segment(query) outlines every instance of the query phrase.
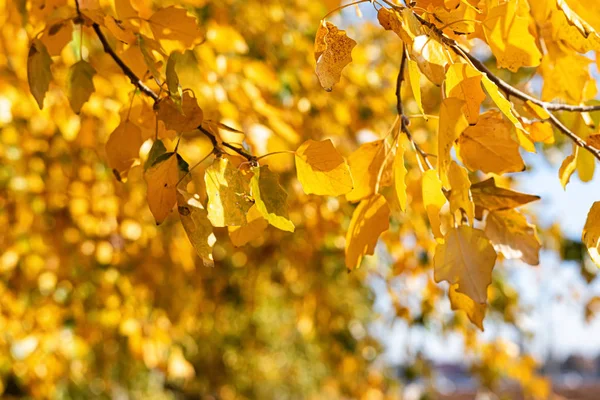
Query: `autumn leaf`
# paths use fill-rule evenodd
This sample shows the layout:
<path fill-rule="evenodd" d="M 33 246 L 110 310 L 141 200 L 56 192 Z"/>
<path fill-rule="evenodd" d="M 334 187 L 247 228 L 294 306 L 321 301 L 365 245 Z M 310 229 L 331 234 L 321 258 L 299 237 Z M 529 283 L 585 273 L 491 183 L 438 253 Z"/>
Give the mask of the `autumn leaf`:
<path fill-rule="evenodd" d="M 158 119 L 164 123 L 167 130 L 174 131 L 178 133 L 194 131 L 203 122 L 203 111 L 198 105 L 196 99 L 187 92 L 183 94 L 181 107 L 178 107 L 177 105 L 171 97 L 164 99 L 158 103 Z"/>
<path fill-rule="evenodd" d="M 578 152 L 578 148 L 576 146 L 574 149 L 574 153 L 565 158 L 562 163 L 559 169 L 558 176 L 559 174 L 559 179 L 564 190 L 566 190 L 566 187 L 569 182 L 572 175 L 575 171 L 577 166 L 576 157 Z"/>
<path fill-rule="evenodd" d="M 91 95 L 95 90 L 92 77 L 97 73 L 94 69 L 88 62 L 81 60 L 73 65 L 70 69 L 68 83 L 67 87 L 69 100 L 71 107 L 76 114 L 80 113 L 82 107 L 88 100 Z"/>
<path fill-rule="evenodd" d="M 208 199 L 208 217 L 214 227 L 234 226 L 246 225 L 246 215 L 252 204 L 248 199 L 249 193 L 249 187 L 242 174 L 226 157 L 217 158 L 206 170 L 204 177 Z"/>
<path fill-rule="evenodd" d="M 72 40 L 73 24 L 71 20 L 64 21 L 64 20 L 52 24 L 47 28 L 39 39 L 46 47 L 47 51 L 50 56 L 59 56 L 63 48 Z"/>
<path fill-rule="evenodd" d="M 214 266 L 212 251 L 213 246 L 216 241 L 216 237 L 213 233 L 213 228 L 208 218 L 207 212 L 199 201 L 198 195 L 193 195 L 182 190 L 177 190 L 177 201 L 178 211 L 183 227 L 191 243 L 195 249 L 199 257 L 202 259 L 205 266 Z"/>
<path fill-rule="evenodd" d="M 469 126 L 469 124 L 462 110 L 465 102 L 457 98 L 447 98 L 442 101 L 440 108 L 438 135 L 438 173 L 444 187 L 448 187 L 449 185 L 447 176 L 451 161 L 451 149 L 461 133 Z"/>
<path fill-rule="evenodd" d="M 478 207 L 491 211 L 512 209 L 540 199 L 540 196 L 531 195 L 518 192 L 496 186 L 494 177 L 474 184 L 470 188 L 474 204 Z"/>
<path fill-rule="evenodd" d="M 420 110 L 421 114 L 426 115 L 422 104 L 422 98 L 420 82 L 421 78 L 421 73 L 419 69 L 418 64 L 413 60 L 407 57 L 407 67 L 409 79 L 410 86 L 416 103 Z"/>
<path fill-rule="evenodd" d="M 445 76 L 445 86 L 446 96 L 450 97 L 454 97 L 464 101 L 464 113 L 470 125 L 477 123 L 480 108 L 482 103 L 486 96 L 481 86 L 482 77 L 481 73 L 469 65 L 464 63 L 457 63 L 449 66 Z"/>
<path fill-rule="evenodd" d="M 107 142 L 105 147 L 109 165 L 112 169 L 118 173 L 120 179 L 126 177 L 129 170 L 139 158 L 139 150 L 143 142 L 140 128 L 129 120 L 125 120 L 119 124 L 115 130 L 111 134 Z"/>
<path fill-rule="evenodd" d="M 461 220 L 463 211 L 471 224 L 474 222 L 474 205 L 470 190 L 471 184 L 469 179 L 467 170 L 456 163 L 453 160 L 449 169 L 448 177 L 450 186 L 452 189 L 449 197 L 450 211 L 456 219 L 456 212 L 460 210 L 461 214 Z"/>
<path fill-rule="evenodd" d="M 254 204 L 248 211 L 246 218 L 247 218 L 247 223 L 242 226 L 232 226 L 228 227 L 229 236 L 234 246 L 238 247 L 243 246 L 249 242 L 260 237 L 268 226 L 268 223 Z"/>
<path fill-rule="evenodd" d="M 385 144 L 383 140 L 377 140 L 377 141 L 366 143 L 361 146 L 349 156 L 348 161 L 352 178 L 354 183 L 354 188 L 350 192 L 346 194 L 346 199 L 351 202 L 355 202 L 374 194 L 379 172 L 385 160 Z"/>
<path fill-rule="evenodd" d="M 158 158 L 167 152 L 166 148 L 162 140 L 158 140 L 154 141 L 150 150 L 146 161 L 144 164 L 144 172 L 153 165 Z"/>
<path fill-rule="evenodd" d="M 585 38 L 592 36 L 599 38 L 598 34 L 591 25 L 587 23 L 587 22 L 571 9 L 565 0 L 556 0 L 556 4 L 558 8 L 563 12 L 566 18 L 570 25 L 574 26 L 581 34 Z"/>
<path fill-rule="evenodd" d="M 551 124 L 547 122 L 532 122 L 534 123 L 524 125 L 529 134 L 532 141 L 542 143 L 548 144 L 552 144 L 555 142 L 553 129 Z"/>
<path fill-rule="evenodd" d="M 407 173 L 408 172 L 404 163 L 404 152 L 405 150 L 402 143 L 398 143 L 397 149 L 392 168 L 393 170 L 394 187 L 395 191 L 400 207 L 402 211 L 406 211 L 407 203 L 407 186 L 405 181 Z"/>
<path fill-rule="evenodd" d="M 279 175 L 269 170 L 268 166 L 253 168 L 254 175 L 251 180 L 250 185 L 257 209 L 268 222 L 279 229 L 286 231 L 293 232 L 295 228 L 293 223 L 288 219 L 287 210 L 287 194 L 279 183 Z"/>
<path fill-rule="evenodd" d="M 436 282 L 447 281 L 451 284 L 458 284 L 456 291 L 469 297 L 476 303 L 485 305 L 487 298 L 487 288 L 491 282 L 491 275 L 496 259 L 496 252 L 483 231 L 464 225 L 449 230 L 444 237 L 444 242 L 436 246 L 434 258 L 434 278 Z"/>
<path fill-rule="evenodd" d="M 410 48 L 410 56 L 417 64 L 422 73 L 434 84 L 440 86 L 444 80 L 446 63 L 448 63 L 448 58 L 442 44 L 435 39 L 427 35 L 420 35 L 414 38 L 412 45 Z"/>
<path fill-rule="evenodd" d="M 157 225 L 161 224 L 169 214 L 177 201 L 177 187 L 180 177 L 180 171 L 185 174 L 188 168 L 186 162 L 177 154 L 173 152 L 164 154 L 157 159 L 152 167 L 148 169 L 144 176 L 148 187 L 147 194 L 147 200 L 150 210 L 154 216 Z"/>
<path fill-rule="evenodd" d="M 525 66 L 530 67 L 538 66 L 541 61 L 542 55 L 536 44 L 536 38 L 530 33 L 529 28 L 530 21 L 529 6 L 526 0 L 510 0 L 493 7 L 489 10 L 486 18 L 483 23 L 483 29 L 487 42 L 490 46 L 499 66 L 515 72 L 521 67 Z"/>
<path fill-rule="evenodd" d="M 443 237 L 441 230 L 441 223 L 439 214 L 446 201 L 446 197 L 444 196 L 442 184 L 435 170 L 431 169 L 424 172 L 422 176 L 422 192 L 423 204 L 429 219 L 434 236 L 437 238 Z"/>
<path fill-rule="evenodd" d="M 476 125 L 468 127 L 459 137 L 459 154 L 465 166 L 471 170 L 480 170 L 486 173 L 492 173 L 501 174 L 509 172 L 519 172 L 524 170 L 525 166 L 519 152 L 519 145 L 511 137 L 511 124 L 503 119 L 501 114 L 496 111 L 489 111 L 481 115 Z"/>
<path fill-rule="evenodd" d="M 179 52 L 172 52 L 169 57 L 167 61 L 166 70 L 166 82 L 169 93 L 171 99 L 173 99 L 175 104 L 181 106 L 181 91 L 179 83 L 179 79 L 175 70 L 175 66 L 177 58 L 180 54 Z"/>
<path fill-rule="evenodd" d="M 353 187 L 353 182 L 349 167 L 344 159 L 335 148 L 331 140 L 327 139 L 322 141 L 309 140 L 302 144 L 297 150 L 295 154 L 296 169 L 298 178 L 306 194 L 312 194 L 332 196 L 337 196 L 345 194 L 351 191 Z"/>
<path fill-rule="evenodd" d="M 592 261 L 600 268 L 600 201 L 594 202 L 587 216 L 585 225 L 582 234 L 582 241 L 587 248 Z"/>
<path fill-rule="evenodd" d="M 502 211 L 494 211 L 488 214 L 486 221 L 485 233 L 492 243 L 496 251 L 500 252 L 508 259 L 520 259 L 528 264 L 535 266 L 539 264 L 539 252 L 541 244 L 536 234 L 535 226 L 528 223 L 525 217 L 517 211 L 515 209 Z"/>
<path fill-rule="evenodd" d="M 185 48 L 190 48 L 203 37 L 196 23 L 196 19 L 188 15 L 185 9 L 170 6 L 170 7 L 160 9 L 154 13 L 148 21 L 153 34 L 156 40 L 161 40 L 165 39 L 179 42 L 183 44 Z"/>
<path fill-rule="evenodd" d="M 385 231 L 389 228 L 389 219 L 390 211 L 386 201 L 382 195 L 377 194 L 361 201 L 354 211 L 346 236 L 345 257 L 345 262 L 346 266 L 350 271 L 359 267 L 364 255 L 373 255 L 376 244 L 381 233 Z"/>
<path fill-rule="evenodd" d="M 500 91 L 497 85 L 486 76 L 482 74 L 482 83 L 489 96 L 500 110 L 516 128 L 517 136 L 520 145 L 529 152 L 535 153 L 535 147 L 532 141 L 529 137 L 522 124 L 515 113 L 511 102 L 507 100 L 505 96 Z"/>
<path fill-rule="evenodd" d="M 327 91 L 331 91 L 333 86 L 340 80 L 342 69 L 352 61 L 351 53 L 356 44 L 354 40 L 346 36 L 346 32 L 338 29 L 335 25 L 329 22 L 323 22 L 327 30 L 326 34 L 322 36 L 322 31 L 318 34 L 317 39 L 323 38 L 325 45 L 324 51 L 322 42 L 315 46 L 315 54 L 320 53 L 316 65 L 316 73 L 322 87 Z"/>
<path fill-rule="evenodd" d="M 485 316 L 487 305 L 474 302 L 470 297 L 457 291 L 458 284 L 454 284 L 449 287 L 448 295 L 452 310 L 461 310 L 465 312 L 470 321 L 482 331 L 484 331 L 483 324 L 483 320 Z"/>
<path fill-rule="evenodd" d="M 27 75 L 30 91 L 36 100 L 39 107 L 41 110 L 43 108 L 45 95 L 48 90 L 52 76 L 50 68 L 52 64 L 51 58 L 44 44 L 38 39 L 34 39 L 31 43 L 28 55 L 27 66 Z"/>

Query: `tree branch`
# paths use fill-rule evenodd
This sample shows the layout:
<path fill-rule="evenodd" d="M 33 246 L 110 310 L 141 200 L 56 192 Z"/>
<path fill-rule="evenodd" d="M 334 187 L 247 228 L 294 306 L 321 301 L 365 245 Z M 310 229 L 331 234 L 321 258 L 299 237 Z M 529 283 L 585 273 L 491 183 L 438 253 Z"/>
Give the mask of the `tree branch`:
<path fill-rule="evenodd" d="M 584 112 L 600 111 L 600 105 L 589 106 L 560 104 L 542 101 L 516 88 L 500 78 L 490 71 L 482 62 L 465 50 L 454 40 L 447 36 L 431 22 L 427 21 L 417 14 L 413 13 L 421 23 L 429 28 L 440 38 L 442 42 L 453 50 L 459 56 L 466 59 L 480 72 L 484 74 L 503 91 L 508 95 L 515 97 L 523 101 L 529 101 L 545 109 L 549 115 L 549 122 L 556 127 L 559 131 L 567 136 L 577 145 L 589 151 L 596 158 L 600 161 L 600 149 L 591 146 L 563 124 L 551 111 Z"/>
<path fill-rule="evenodd" d="M 110 45 L 105 35 L 103 34 L 99 25 L 93 22 L 92 26 L 102 45 L 105 52 L 110 55 L 123 72 L 140 91 L 152 99 L 156 103 L 160 100 L 160 96 L 145 84 L 143 82 L 125 63 L 115 52 Z M 214 154 L 220 155 L 223 152 L 215 135 L 200 125 L 196 128 L 209 138 L 213 146 Z M 252 163 L 257 163 L 257 158 L 241 149 L 227 142 L 222 142 L 222 145 L 234 151 Z M 78 16 L 81 17 L 81 12 L 78 0 L 75 0 L 75 3 Z"/>

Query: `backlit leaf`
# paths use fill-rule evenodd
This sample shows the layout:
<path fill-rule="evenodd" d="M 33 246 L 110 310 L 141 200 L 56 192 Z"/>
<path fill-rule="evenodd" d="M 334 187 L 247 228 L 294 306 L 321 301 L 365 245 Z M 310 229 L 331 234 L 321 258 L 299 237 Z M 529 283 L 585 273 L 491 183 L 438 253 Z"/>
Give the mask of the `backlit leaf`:
<path fill-rule="evenodd" d="M 469 126 L 469 124 L 463 112 L 464 101 L 457 98 L 447 98 L 442 101 L 440 108 L 438 135 L 438 173 L 444 187 L 448 187 L 449 185 L 447 176 L 451 161 L 451 149 L 461 133 Z"/>
<path fill-rule="evenodd" d="M 458 284 L 454 284 L 449 287 L 448 295 L 452 310 L 461 310 L 465 312 L 470 321 L 482 331 L 484 331 L 483 324 L 483 320 L 485 316 L 487 305 L 474 302 L 470 297 L 457 291 Z"/>
<path fill-rule="evenodd" d="M 559 178 L 562 186 L 565 191 L 566 187 L 569 182 L 572 175 L 576 169 L 577 163 L 576 157 L 579 149 L 575 146 L 574 153 L 565 158 L 562 163 L 559 169 Z"/>
<path fill-rule="evenodd" d="M 389 219 L 390 211 L 386 201 L 382 195 L 377 194 L 361 201 L 354 211 L 346 236 L 345 257 L 345 262 L 346 266 L 350 271 L 359 267 L 364 255 L 373 255 L 376 244 L 381 233 L 385 231 L 389 228 Z"/>
<path fill-rule="evenodd" d="M 234 246 L 238 247 L 242 246 L 255 239 L 261 236 L 268 225 L 267 221 L 258 210 L 254 204 L 249 210 L 246 217 L 247 221 L 246 225 L 240 226 L 228 226 L 229 236 Z"/>
<path fill-rule="evenodd" d="M 539 200 L 540 196 L 531 195 L 518 192 L 496 186 L 494 178 L 490 178 L 484 181 L 471 185 L 471 192 L 474 204 L 479 207 L 492 211 L 497 210 L 505 210 L 515 208 L 531 202 Z"/>
<path fill-rule="evenodd" d="M 456 291 L 470 297 L 475 303 L 485 304 L 487 300 L 487 288 L 491 282 L 491 276 L 496 260 L 496 252 L 483 231 L 464 225 L 449 230 L 444 237 L 444 242 L 436 246 L 434 258 L 434 278 L 436 282 L 447 281 L 451 284 L 457 284 Z"/>
<path fill-rule="evenodd" d="M 352 61 L 351 53 L 356 44 L 354 40 L 346 36 L 346 32 L 338 29 L 335 25 L 329 22 L 325 22 L 327 31 L 323 38 L 326 47 L 321 53 L 318 58 L 316 66 L 316 73 L 320 83 L 323 88 L 328 91 L 332 90 L 333 85 L 339 82 L 343 68 Z M 322 51 L 322 47 L 319 47 L 318 51 Z"/>
<path fill-rule="evenodd" d="M 449 171 L 448 176 L 450 186 L 452 189 L 449 196 L 450 210 L 453 216 L 457 217 L 457 211 L 461 211 L 461 216 L 464 211 L 471 225 L 474 221 L 474 204 L 471 195 L 470 188 L 471 184 L 469 179 L 467 170 L 456 163 L 457 162 L 452 161 Z"/>
<path fill-rule="evenodd" d="M 213 233 L 213 228 L 208 218 L 207 212 L 199 201 L 198 195 L 193 195 L 182 190 L 177 190 L 177 200 L 178 212 L 185 231 L 191 243 L 195 249 L 198 255 L 203 261 L 205 266 L 214 266 L 212 251 L 212 247 L 216 241 L 216 237 Z"/>
<path fill-rule="evenodd" d="M 33 39 L 29 50 L 27 64 L 27 76 L 30 90 L 41 110 L 43 107 L 45 95 L 48 90 L 52 76 L 50 68 L 52 64 L 51 58 L 44 44 L 38 39 Z"/>
<path fill-rule="evenodd" d="M 374 193 L 380 168 L 385 161 L 385 144 L 383 140 L 377 140 L 377 141 L 366 143 L 361 146 L 348 157 L 348 162 L 354 184 L 354 188 L 346 195 L 346 199 L 351 202 L 355 202 L 370 196 Z"/>
<path fill-rule="evenodd" d="M 353 187 L 353 183 L 349 167 L 344 159 L 335 148 L 331 140 L 327 139 L 322 141 L 309 140 L 302 144 L 297 150 L 295 154 L 296 167 L 298 179 L 302 185 L 305 193 L 310 194 L 337 196 L 345 194 L 351 191 Z"/>
<path fill-rule="evenodd" d="M 496 251 L 500 252 L 508 259 L 520 259 L 526 263 L 532 265 L 539 265 L 539 252 L 541 244 L 536 234 L 535 226 L 528 223 L 525 217 L 520 212 L 514 210 L 496 211 L 491 212 L 486 218 L 486 222 L 485 233 L 492 243 Z"/>
<path fill-rule="evenodd" d="M 519 172 L 524 170 L 525 166 L 519 152 L 519 145 L 511 137 L 511 124 L 503 119 L 501 113 L 494 111 L 489 111 L 479 117 L 479 120 L 475 126 L 469 126 L 459 137 L 459 154 L 465 165 L 471 170 L 480 170 L 486 173 L 491 173 L 502 174 L 508 172 Z"/>
<path fill-rule="evenodd" d="M 140 128 L 129 120 L 125 120 L 112 132 L 106 144 L 106 150 L 109 166 L 118 173 L 119 177 L 126 177 L 129 170 L 139 158 L 139 150 L 143 142 Z"/>
<path fill-rule="evenodd" d="M 87 62 L 82 60 L 72 66 L 69 71 L 69 77 L 67 87 L 69 100 L 71 107 L 76 114 L 79 114 L 84 103 L 87 102 L 90 96 L 95 90 L 93 82 L 93 77 L 96 73 L 93 67 Z"/>
<path fill-rule="evenodd" d="M 596 201 L 592 206 L 588 214 L 584 228 L 583 227 L 582 240 L 588 250 L 589 255 L 598 267 L 600 268 L 600 201 Z"/>
<path fill-rule="evenodd" d="M 408 172 L 405 166 L 404 161 L 404 152 L 405 150 L 402 143 L 398 143 L 396 152 L 392 168 L 393 168 L 394 186 L 395 191 L 400 207 L 402 211 L 406 211 L 407 201 L 407 186 L 405 181 L 407 173 Z"/>
<path fill-rule="evenodd" d="M 471 126 L 477 122 L 481 105 L 486 96 L 481 86 L 482 77 L 481 73 L 469 65 L 464 63 L 457 63 L 449 66 L 445 78 L 445 86 L 446 96 L 453 97 L 463 100 L 465 104 L 464 114 Z"/>
<path fill-rule="evenodd" d="M 169 214 L 177 201 L 177 184 L 179 180 L 179 162 L 177 153 L 166 153 L 158 158 L 153 166 L 146 171 L 145 178 L 148 187 L 147 194 L 147 199 L 150 210 L 154 216 L 157 225 L 161 224 Z"/>
<path fill-rule="evenodd" d="M 208 199 L 207 209 L 209 218 L 213 226 L 217 227 L 230 226 L 240 226 L 246 224 L 246 215 L 252 204 L 249 198 L 249 187 L 242 174 L 226 157 L 217 158 L 206 170 L 204 177 Z"/>
<path fill-rule="evenodd" d="M 530 16 L 529 11 L 529 6 L 526 0 L 509 0 L 490 9 L 483 24 L 483 29 L 487 42 L 490 46 L 497 60 L 498 66 L 505 68 L 515 72 L 521 67 L 526 66 L 531 67 L 539 65 L 541 60 L 541 53 L 536 44 L 536 39 L 529 31 Z"/>
<path fill-rule="evenodd" d="M 287 210 L 287 194 L 283 188 L 279 183 L 279 175 L 269 170 L 268 166 L 253 168 L 254 175 L 251 180 L 250 185 L 257 209 L 268 222 L 279 229 L 286 231 L 293 232 L 295 228 L 293 223 L 288 219 Z"/>
<path fill-rule="evenodd" d="M 435 170 L 431 169 L 424 172 L 422 176 L 422 192 L 423 204 L 426 210 L 434 236 L 437 238 L 443 237 L 441 230 L 441 223 L 439 214 L 441 209 L 447 201 L 442 189 L 442 184 Z"/>
<path fill-rule="evenodd" d="M 194 18 L 188 15 L 185 9 L 170 6 L 170 7 L 160 9 L 154 13 L 148 21 L 155 39 L 159 40 L 166 39 L 180 42 L 188 49 L 201 40 L 202 36 Z"/>
<path fill-rule="evenodd" d="M 203 121 L 203 114 L 202 109 L 198 106 L 196 98 L 192 97 L 188 92 L 184 92 L 182 99 L 181 111 L 172 98 L 169 97 L 160 101 L 158 111 L 158 117 L 160 121 L 164 122 L 166 129 L 177 132 L 178 133 L 194 131 Z"/>

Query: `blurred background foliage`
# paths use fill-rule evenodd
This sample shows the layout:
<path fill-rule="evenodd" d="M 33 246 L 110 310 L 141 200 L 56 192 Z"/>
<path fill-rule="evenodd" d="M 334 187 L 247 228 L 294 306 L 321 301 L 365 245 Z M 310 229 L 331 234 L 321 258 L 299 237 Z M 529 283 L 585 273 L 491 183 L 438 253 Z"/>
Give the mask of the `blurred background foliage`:
<path fill-rule="evenodd" d="M 369 325 L 380 317 L 373 309 L 375 293 L 367 277 L 383 281 L 394 308 L 392 319 L 402 319 L 412 326 L 441 326 L 443 331 L 462 333 L 475 372 L 490 389 L 507 373 L 536 395 L 547 391 L 546 383 L 537 377 L 535 360 L 499 340 L 484 344 L 463 314 L 449 313 L 444 289 L 432 282 L 431 257 L 435 244 L 424 217 L 418 168 L 408 168 L 409 211 L 404 215 L 395 210 L 391 229 L 382 236 L 386 251 L 349 275 L 344 265 L 344 237 L 353 207 L 346 200 L 305 195 L 295 177 L 292 155 L 272 155 L 267 161 L 289 193 L 290 217 L 298 229 L 293 235 L 268 227 L 262 237 L 241 248 L 233 247 L 225 229 L 216 229 L 215 268 L 204 268 L 175 217 L 157 227 L 146 203 L 146 187 L 141 166 L 132 169 L 126 183 L 117 182 L 107 165 L 104 142 L 126 112 L 152 137 L 155 124 L 146 116 L 153 105 L 139 94 L 106 53 L 89 27 L 74 26 L 52 67 L 55 78 L 41 112 L 28 91 L 26 60 L 30 40 L 54 21 L 77 16 L 71 0 L 0 0 L 0 227 L 0 390 L 6 397 L 57 398 L 363 398 L 367 399 L 398 398 L 400 389 L 390 368 L 378 361 L 383 346 L 370 335 Z M 402 43 L 349 8 L 341 26 L 359 41 L 345 75 L 331 94 L 321 90 L 314 73 L 313 41 L 320 19 L 340 1 L 269 0 L 173 1 L 134 0 L 130 3 L 143 15 L 158 7 L 176 4 L 195 16 L 206 40 L 182 56 L 176 68 L 183 88 L 192 89 L 207 118 L 242 129 L 253 154 L 296 149 L 305 139 L 331 138 L 342 155 L 349 155 L 360 143 L 386 135 L 395 117 L 395 86 Z M 79 116 L 71 111 L 63 88 L 69 66 L 76 62 L 80 51 L 96 66 L 95 91 Z M 498 267 L 491 290 L 488 317 L 497 323 L 516 324 L 520 310 L 518 294 Z M 189 135 L 178 149 L 190 165 L 201 159 L 212 146 L 205 137 Z M 437 121 L 418 118 L 413 121 L 414 140 L 427 149 L 434 143 Z M 440 91 L 429 84 L 423 86 L 424 110 L 438 110 Z M 540 232 L 546 245 L 560 251 L 562 240 L 559 230 Z M 416 356 L 412 373 L 427 377 L 427 369 Z M 502 77 L 513 82 L 522 82 L 527 71 Z M 111 43 L 127 62 L 127 45 Z M 198 172 L 190 185 L 201 189 L 204 180 Z M 417 166 L 413 153 L 407 153 L 407 164 Z M 114 2 L 102 0 L 101 5 L 110 12 Z M 416 104 L 407 101 L 408 111 L 417 114 Z M 140 152 L 146 157 L 150 142 Z M 512 185 L 508 177 L 498 183 Z"/>

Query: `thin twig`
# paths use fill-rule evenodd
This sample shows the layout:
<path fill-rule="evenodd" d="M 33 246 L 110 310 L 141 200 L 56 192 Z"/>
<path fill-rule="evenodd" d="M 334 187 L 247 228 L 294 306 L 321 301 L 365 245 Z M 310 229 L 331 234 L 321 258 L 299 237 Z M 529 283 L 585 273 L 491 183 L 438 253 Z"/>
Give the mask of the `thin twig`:
<path fill-rule="evenodd" d="M 401 129 L 406 135 L 413 147 L 423 159 L 429 169 L 433 169 L 433 166 L 428 158 L 428 153 L 423 150 L 414 140 L 413 136 L 409 128 L 410 121 L 408 117 L 404 115 L 401 94 L 401 89 L 404 78 L 404 72 L 407 56 L 403 45 L 402 53 L 402 57 L 396 83 L 396 93 L 397 101 L 396 108 L 401 121 Z"/>
<path fill-rule="evenodd" d="M 448 37 L 432 23 L 424 19 L 417 14 L 414 14 L 421 23 L 431 29 L 440 39 L 444 44 L 452 49 L 456 54 L 470 62 L 478 71 L 484 74 L 506 94 L 524 101 L 529 101 L 545 109 L 549 115 L 549 122 L 557 128 L 562 133 L 571 139 L 577 145 L 587 150 L 596 158 L 600 161 L 600 149 L 591 146 L 578 136 L 561 122 L 551 111 L 581 112 L 580 113 L 596 111 L 600 111 L 600 105 L 589 106 L 561 104 L 543 101 L 532 96 L 516 88 L 500 78 L 490 71 L 482 62 L 465 50 L 454 40 Z"/>

